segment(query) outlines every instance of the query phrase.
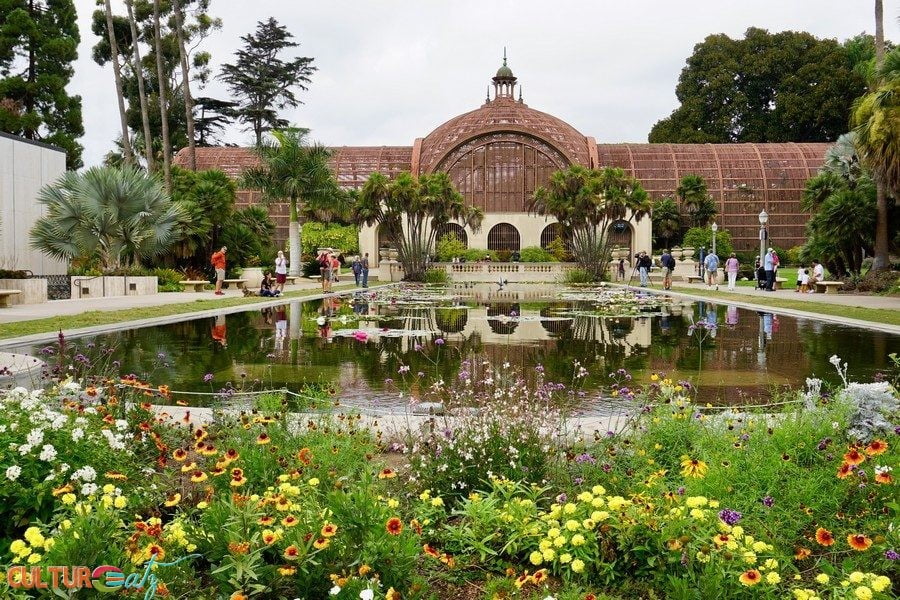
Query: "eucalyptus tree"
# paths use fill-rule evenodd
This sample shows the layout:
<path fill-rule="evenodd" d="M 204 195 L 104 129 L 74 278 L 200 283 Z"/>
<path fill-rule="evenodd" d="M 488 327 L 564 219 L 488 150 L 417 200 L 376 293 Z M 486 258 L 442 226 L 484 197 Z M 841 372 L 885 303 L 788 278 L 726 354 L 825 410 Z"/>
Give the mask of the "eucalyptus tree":
<path fill-rule="evenodd" d="M 289 267 L 291 276 L 300 275 L 301 245 L 298 211 L 298 205 L 303 205 L 339 209 L 344 196 L 337 184 L 329 165 L 331 152 L 319 143 L 309 143 L 307 129 L 289 128 L 271 132 L 271 139 L 265 139 L 254 150 L 260 164 L 244 171 L 241 177 L 241 188 L 261 190 L 263 203 L 290 202 L 289 235 Z"/>
<path fill-rule="evenodd" d="M 172 186 L 171 164 L 172 158 L 166 95 L 166 73 L 164 64 L 161 29 L 160 8 L 160 0 L 153 0 L 153 31 L 157 73 L 159 106 L 161 121 L 161 128 L 163 140 L 163 159 L 164 179 L 167 191 L 171 194 Z"/>
<path fill-rule="evenodd" d="M 172 10 L 174 14 L 176 38 L 178 45 L 182 74 L 182 94 L 186 121 L 189 165 L 192 170 L 196 170 L 196 144 L 194 132 L 193 101 L 190 86 L 190 79 L 188 61 L 188 54 L 185 43 L 184 22 L 180 0 L 173 0 Z"/>
<path fill-rule="evenodd" d="M 133 5 L 133 0 L 125 0 L 130 31 L 132 39 L 133 73 L 137 81 L 137 85 L 145 151 L 148 171 L 154 172 L 156 167 L 153 152 L 153 142 L 149 119 L 149 109 L 144 81 L 144 76 L 140 48 L 140 40 Z"/>
<path fill-rule="evenodd" d="M 128 128 L 121 74 L 121 69 L 119 61 L 119 52 L 116 37 L 110 0 L 105 0 L 105 13 L 107 33 L 109 41 L 119 115 L 122 134 L 122 145 L 124 153 L 124 158 L 127 163 L 132 163 L 134 159 L 130 141 L 130 133 Z"/>
<path fill-rule="evenodd" d="M 651 208 L 649 196 L 638 180 L 626 174 L 623 169 L 609 167 L 598 170 L 589 169 L 579 165 L 574 165 L 564 170 L 555 172 L 546 187 L 542 186 L 535 190 L 531 201 L 530 210 L 540 215 L 554 216 L 571 234 L 572 253 L 581 268 L 590 273 L 596 281 L 602 279 L 606 273 L 610 255 L 610 227 L 617 221 L 633 222 L 650 214 Z"/>
<path fill-rule="evenodd" d="M 142 261 L 152 259 L 164 253 L 177 241 L 179 223 L 183 216 L 181 207 L 169 198 L 158 179 L 132 166 L 118 167 L 94 167 L 80 173 L 68 171 L 58 181 L 43 188 L 36 199 L 43 206 L 44 214 L 30 232 L 32 247 L 56 259 L 67 260 L 78 258 L 97 260 L 105 273 L 123 267 L 140 266 Z"/>
<path fill-rule="evenodd" d="M 434 253 L 436 235 L 443 226 L 451 222 L 456 222 L 475 231 L 479 229 L 484 215 L 480 209 L 466 203 L 464 197 L 459 193 L 446 173 L 439 172 L 416 177 L 405 171 L 392 180 L 380 173 L 373 173 L 354 197 L 352 209 L 353 220 L 360 225 L 377 226 L 380 235 L 396 248 L 406 279 L 418 281 L 424 278 L 428 257 Z"/>

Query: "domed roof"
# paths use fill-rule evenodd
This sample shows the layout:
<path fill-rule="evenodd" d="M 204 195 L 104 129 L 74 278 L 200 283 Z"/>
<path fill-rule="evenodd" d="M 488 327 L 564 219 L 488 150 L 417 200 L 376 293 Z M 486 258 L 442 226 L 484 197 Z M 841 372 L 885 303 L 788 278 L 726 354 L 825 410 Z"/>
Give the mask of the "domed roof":
<path fill-rule="evenodd" d="M 512 70 L 504 63 L 498 70 L 495 77 L 498 78 L 514 78 Z"/>
<path fill-rule="evenodd" d="M 559 118 L 531 108 L 521 102 L 508 97 L 498 97 L 477 109 L 452 118 L 431 132 L 422 142 L 419 160 L 419 172 L 431 172 L 448 153 L 461 144 L 477 136 L 492 133 L 512 132 L 535 136 L 556 148 L 572 163 L 591 165 L 587 139 L 573 127 Z"/>

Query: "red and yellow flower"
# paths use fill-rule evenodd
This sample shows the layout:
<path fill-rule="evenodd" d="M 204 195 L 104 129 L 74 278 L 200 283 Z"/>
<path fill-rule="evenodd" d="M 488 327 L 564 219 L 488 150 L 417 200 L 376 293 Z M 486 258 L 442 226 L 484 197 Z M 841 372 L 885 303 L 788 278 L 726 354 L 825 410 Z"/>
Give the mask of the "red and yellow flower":
<path fill-rule="evenodd" d="M 828 547 L 834 545 L 835 540 L 831 531 L 821 527 L 816 530 L 815 537 L 817 543 L 823 546 Z"/>
<path fill-rule="evenodd" d="M 387 531 L 390 535 L 400 535 L 403 530 L 403 522 L 400 518 L 396 517 L 392 517 L 387 520 L 385 527 Z"/>
<path fill-rule="evenodd" d="M 753 586 L 761 582 L 762 576 L 760 572 L 756 569 L 751 569 L 746 571 L 740 575 L 739 580 L 743 585 L 748 587 Z"/>
<path fill-rule="evenodd" d="M 858 465 L 865 461 L 866 458 L 864 454 L 854 447 L 850 447 L 847 453 L 843 454 L 843 458 L 846 463 L 852 465 Z"/>
<path fill-rule="evenodd" d="M 849 534 L 847 537 L 847 541 L 851 548 L 857 551 L 866 551 L 872 544 L 872 540 L 864 534 Z"/>
<path fill-rule="evenodd" d="M 888 444 L 884 440 L 878 439 L 871 441 L 865 449 L 865 453 L 869 456 L 877 456 L 882 454 L 888 450 Z"/>

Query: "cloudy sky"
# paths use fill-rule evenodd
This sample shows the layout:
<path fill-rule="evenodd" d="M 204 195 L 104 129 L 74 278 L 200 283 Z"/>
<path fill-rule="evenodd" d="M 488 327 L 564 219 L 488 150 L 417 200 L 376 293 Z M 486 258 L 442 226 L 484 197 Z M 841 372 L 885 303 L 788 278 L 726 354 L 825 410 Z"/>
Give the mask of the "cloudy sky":
<path fill-rule="evenodd" d="M 204 43 L 216 66 L 230 61 L 241 36 L 253 30 L 257 21 L 273 16 L 295 35 L 301 55 L 314 57 L 318 70 L 301 106 L 285 115 L 292 123 L 312 129 L 314 138 L 328 145 L 409 145 L 448 119 L 482 104 L 489 79 L 500 65 L 503 46 L 508 48 L 509 64 L 523 86 L 525 103 L 561 118 L 601 142 L 645 141 L 651 126 L 677 106 L 674 90 L 681 70 L 694 45 L 711 33 L 724 33 L 736 37 L 752 25 L 775 31 L 794 29 L 841 40 L 874 27 L 873 0 L 551 0 L 252 0 L 213 0 L 211 13 L 223 19 L 223 28 Z M 101 69 L 90 59 L 90 47 L 97 41 L 89 26 L 95 0 L 76 0 L 82 40 L 71 91 L 83 95 L 85 165 L 97 164 L 111 147 L 118 130 L 112 68 Z M 886 37 L 900 41 L 900 0 L 888 0 L 885 4 Z M 196 94 L 225 98 L 228 92 L 217 81 Z M 226 137 L 230 142 L 245 144 L 251 135 L 236 128 Z M 125 13 L 121 0 L 113 0 L 113 9 Z"/>

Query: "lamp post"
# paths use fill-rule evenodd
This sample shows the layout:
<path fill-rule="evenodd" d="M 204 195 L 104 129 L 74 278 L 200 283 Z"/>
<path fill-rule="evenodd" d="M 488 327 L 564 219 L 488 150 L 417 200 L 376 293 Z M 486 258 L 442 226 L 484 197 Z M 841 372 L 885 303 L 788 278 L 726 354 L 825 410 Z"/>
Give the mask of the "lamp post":
<path fill-rule="evenodd" d="M 766 226 L 769 216 L 765 210 L 762 210 L 759 214 L 760 231 L 759 235 L 760 241 L 760 264 L 763 265 L 765 258 L 765 246 L 767 237 Z"/>
<path fill-rule="evenodd" d="M 713 222 L 711 226 L 712 236 L 712 253 L 716 255 L 716 237 L 718 229 L 718 226 L 716 222 Z"/>

